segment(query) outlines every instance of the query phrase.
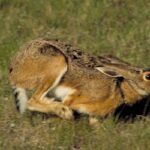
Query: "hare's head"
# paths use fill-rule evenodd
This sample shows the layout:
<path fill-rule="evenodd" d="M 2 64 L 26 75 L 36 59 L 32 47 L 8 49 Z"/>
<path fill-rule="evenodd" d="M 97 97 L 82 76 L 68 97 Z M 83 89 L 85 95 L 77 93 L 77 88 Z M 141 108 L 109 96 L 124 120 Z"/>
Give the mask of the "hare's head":
<path fill-rule="evenodd" d="M 150 95 L 150 69 L 145 69 L 129 66 L 127 66 L 119 64 L 104 64 L 104 66 L 102 67 L 97 67 L 96 69 L 108 76 L 116 78 L 121 77 L 123 79 L 122 82 L 125 81 L 127 81 L 129 86 L 140 95 L 141 95 L 145 96 Z"/>

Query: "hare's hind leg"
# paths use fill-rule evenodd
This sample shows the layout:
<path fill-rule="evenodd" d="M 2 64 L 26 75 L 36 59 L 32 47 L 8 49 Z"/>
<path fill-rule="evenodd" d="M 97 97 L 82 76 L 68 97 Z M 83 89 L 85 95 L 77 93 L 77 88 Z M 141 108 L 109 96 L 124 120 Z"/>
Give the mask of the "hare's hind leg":
<path fill-rule="evenodd" d="M 48 83 L 48 82 L 44 84 L 39 86 L 39 87 L 35 93 L 29 100 L 27 103 L 27 108 L 32 111 L 36 111 L 46 113 L 50 113 L 55 114 L 60 117 L 66 119 L 73 119 L 73 114 L 71 109 L 67 106 L 62 103 L 55 101 L 51 98 L 51 99 L 46 97 L 46 95 L 49 91 L 51 89 Z"/>

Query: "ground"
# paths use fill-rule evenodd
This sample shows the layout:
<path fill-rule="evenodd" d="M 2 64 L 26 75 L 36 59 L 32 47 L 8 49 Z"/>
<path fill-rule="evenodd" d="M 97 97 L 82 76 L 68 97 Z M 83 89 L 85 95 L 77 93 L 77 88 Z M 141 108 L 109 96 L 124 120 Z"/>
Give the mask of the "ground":
<path fill-rule="evenodd" d="M 150 0 L 100 0 L 102 1 L 94 0 L 39 0 L 34 1 L 28 0 L 23 1 L 17 0 L 0 0 L 0 150 L 55 150 L 115 150 L 146 150 L 150 149 L 150 119 L 149 115 L 137 117 L 133 122 L 114 121 L 114 117 L 110 116 L 102 121 L 97 128 L 89 127 L 87 116 L 81 116 L 80 120 L 70 121 L 63 120 L 54 116 L 46 117 L 41 114 L 31 114 L 29 111 L 22 115 L 21 115 L 16 111 L 11 89 L 8 79 L 8 66 L 11 58 L 23 43 L 39 37 L 57 38 L 77 46 L 96 55 L 103 53 L 111 53 L 131 63 L 145 67 L 150 66 Z"/>

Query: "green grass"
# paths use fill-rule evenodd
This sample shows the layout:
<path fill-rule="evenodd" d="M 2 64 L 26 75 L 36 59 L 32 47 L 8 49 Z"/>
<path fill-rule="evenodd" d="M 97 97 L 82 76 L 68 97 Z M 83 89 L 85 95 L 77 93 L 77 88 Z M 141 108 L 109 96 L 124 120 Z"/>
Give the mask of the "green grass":
<path fill-rule="evenodd" d="M 0 150 L 51 150 L 92 150 L 90 149 L 99 150 L 146 150 L 150 149 L 150 119 L 148 116 L 143 120 L 138 119 L 131 123 L 114 123 L 112 116 L 102 122 L 97 129 L 93 129 L 88 125 L 88 121 L 86 117 L 81 117 L 80 120 L 71 122 L 60 119 L 56 117 L 51 117 L 48 119 L 43 119 L 41 114 L 32 115 L 28 112 L 22 116 L 16 112 L 11 90 L 7 77 L 8 71 L 8 65 L 11 57 L 18 49 L 25 42 L 39 37 L 58 38 L 76 45 L 81 48 L 95 54 L 110 53 L 120 57 L 134 64 L 146 67 L 150 65 L 149 57 L 150 53 L 150 0 L 75 0 L 23 0 L 0 0 Z"/>

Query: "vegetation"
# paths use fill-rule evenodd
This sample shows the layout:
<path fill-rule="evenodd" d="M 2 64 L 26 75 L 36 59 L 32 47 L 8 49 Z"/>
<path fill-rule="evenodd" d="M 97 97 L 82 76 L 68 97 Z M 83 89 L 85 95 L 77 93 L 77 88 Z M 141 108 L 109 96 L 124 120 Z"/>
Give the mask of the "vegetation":
<path fill-rule="evenodd" d="M 32 39 L 40 37 L 57 38 L 75 45 L 94 54 L 109 53 L 116 55 L 134 64 L 148 67 L 150 64 L 149 58 L 150 52 L 150 0 L 75 0 L 23 0 L 0 0 L 0 83 L 0 150 L 68 150 L 119 150 L 123 149 L 138 150 L 146 150 L 150 149 L 150 120 L 149 116 L 143 117 L 132 122 L 115 122 L 112 115 L 99 124 L 99 125 L 95 130 L 88 125 L 88 119 L 84 116 L 79 119 L 72 122 L 63 120 L 54 116 L 47 119 L 41 114 L 32 114 L 28 112 L 22 116 L 16 112 L 11 89 L 8 80 L 8 67 L 11 56 L 15 53 L 22 44 Z"/>

